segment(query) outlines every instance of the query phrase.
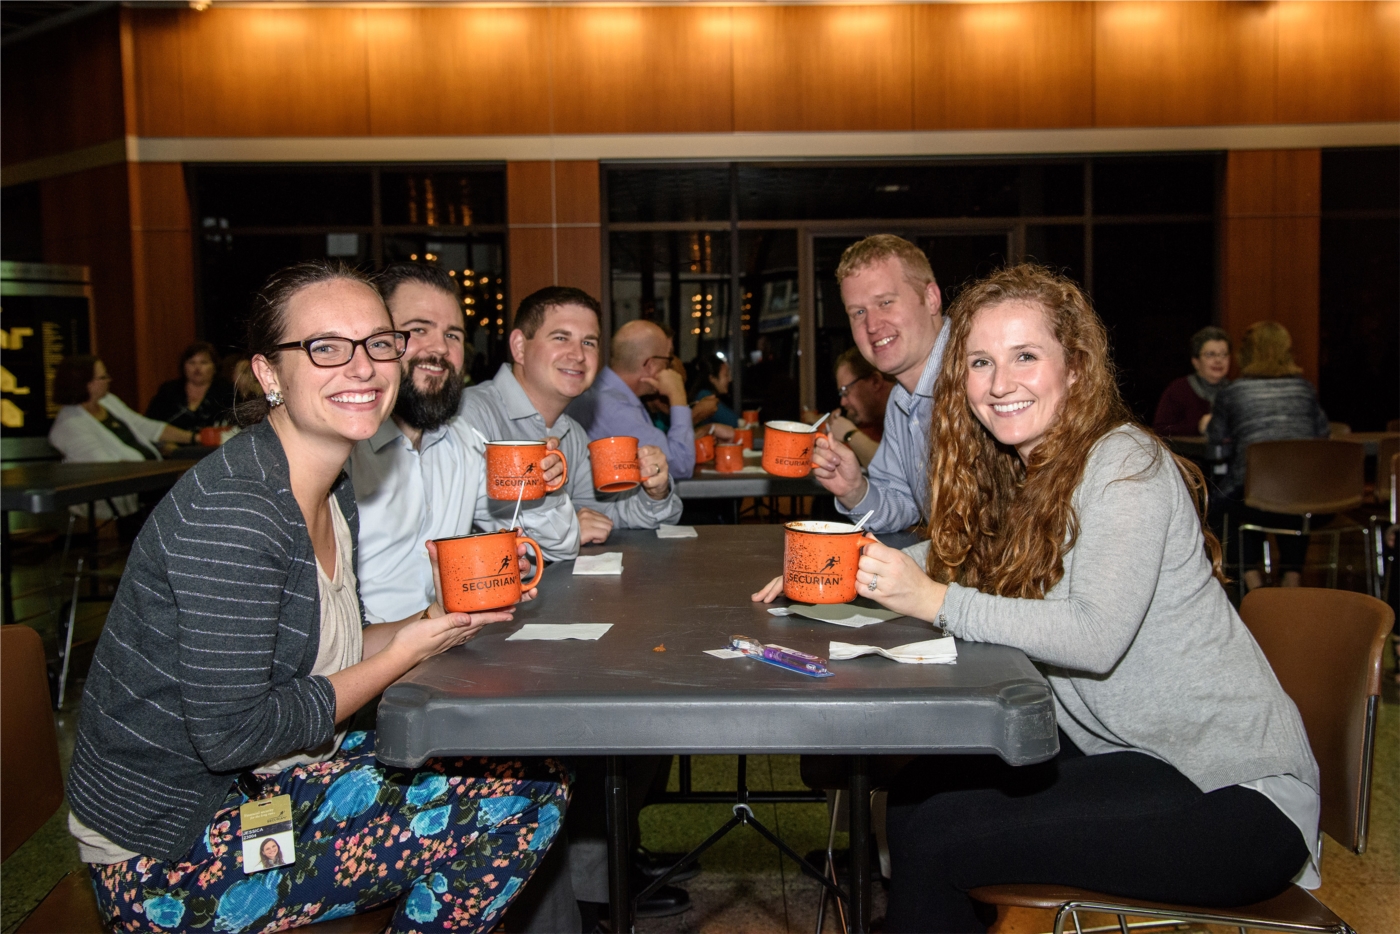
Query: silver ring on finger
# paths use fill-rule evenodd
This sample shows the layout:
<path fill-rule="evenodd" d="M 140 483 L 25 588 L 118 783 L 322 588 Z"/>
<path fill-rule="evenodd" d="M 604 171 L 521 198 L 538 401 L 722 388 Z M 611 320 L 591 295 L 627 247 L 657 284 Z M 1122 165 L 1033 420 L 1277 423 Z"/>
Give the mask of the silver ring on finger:
<path fill-rule="evenodd" d="M 868 585 L 868 591 L 875 592 L 878 587 L 878 573 L 872 576 L 872 577 Z"/>

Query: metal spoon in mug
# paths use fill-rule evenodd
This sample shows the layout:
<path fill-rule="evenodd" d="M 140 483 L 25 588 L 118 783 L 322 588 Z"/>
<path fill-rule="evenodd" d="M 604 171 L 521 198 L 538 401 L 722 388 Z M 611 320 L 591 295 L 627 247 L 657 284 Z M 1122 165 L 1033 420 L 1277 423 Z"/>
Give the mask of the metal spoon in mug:
<path fill-rule="evenodd" d="M 855 531 L 860 531 L 868 520 L 873 516 L 875 510 L 869 510 L 855 525 Z"/>

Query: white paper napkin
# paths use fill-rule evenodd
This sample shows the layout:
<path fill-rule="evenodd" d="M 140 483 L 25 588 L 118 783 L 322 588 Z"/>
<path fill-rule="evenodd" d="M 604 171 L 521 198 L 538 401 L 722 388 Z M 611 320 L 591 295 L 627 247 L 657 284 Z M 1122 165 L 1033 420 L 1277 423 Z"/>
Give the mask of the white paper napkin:
<path fill-rule="evenodd" d="M 853 606 L 848 604 L 822 605 L 811 605 L 794 604 L 784 607 L 774 607 L 767 610 L 771 614 L 777 616 L 799 615 L 808 618 L 852 628 L 858 628 L 897 618 L 902 615 L 888 610 Z"/>
<path fill-rule="evenodd" d="M 656 529 L 657 537 L 661 539 L 682 539 L 697 538 L 698 534 L 694 526 L 670 525 L 661 525 Z"/>
<path fill-rule="evenodd" d="M 722 659 L 731 659 L 745 657 L 745 653 L 736 650 L 725 648 L 720 649 L 704 650 L 706 654 Z"/>
<path fill-rule="evenodd" d="M 739 470 L 734 472 L 748 474 L 766 474 L 767 472 L 763 469 L 761 465 L 746 465 Z"/>
<path fill-rule="evenodd" d="M 612 624 L 601 623 L 581 624 L 536 624 L 525 624 L 525 625 L 507 637 L 505 641 L 558 641 L 567 640 L 596 641 L 610 629 Z"/>
<path fill-rule="evenodd" d="M 580 555 L 575 561 L 573 574 L 577 576 L 582 575 L 620 575 L 622 571 L 622 552 L 609 552 L 595 555 Z"/>
<path fill-rule="evenodd" d="M 763 452 L 761 451 L 745 448 L 742 453 L 743 457 L 756 458 L 761 458 Z"/>
<path fill-rule="evenodd" d="M 901 663 L 920 664 L 955 664 L 957 659 L 955 640 L 951 635 L 942 638 L 907 644 L 889 649 L 865 645 L 856 645 L 833 641 L 829 644 L 829 659 L 834 660 L 846 660 L 869 654 L 877 654 Z"/>

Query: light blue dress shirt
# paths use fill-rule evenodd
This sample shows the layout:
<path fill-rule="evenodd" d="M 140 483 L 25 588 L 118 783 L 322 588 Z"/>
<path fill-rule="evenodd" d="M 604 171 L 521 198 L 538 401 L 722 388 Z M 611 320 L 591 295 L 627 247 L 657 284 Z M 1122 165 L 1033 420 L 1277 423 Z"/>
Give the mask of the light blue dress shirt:
<path fill-rule="evenodd" d="M 484 444 L 458 416 L 443 427 L 424 433 L 416 450 L 392 419 L 386 420 L 373 437 L 356 445 L 351 454 L 349 469 L 359 511 L 357 574 L 365 617 L 372 622 L 395 622 L 427 607 L 436 599 L 425 541 L 471 533 L 474 525 L 485 532 L 508 528 L 516 504 L 492 501 L 486 495 Z M 565 560 L 578 555 L 580 532 L 576 513 L 564 503 L 549 504 L 546 498 L 521 511 L 520 525 L 541 545 L 546 560 Z"/>
<path fill-rule="evenodd" d="M 685 405 L 670 407 L 670 431 L 664 433 L 652 423 L 650 414 L 641 400 L 611 368 L 605 367 L 601 371 L 593 386 L 570 404 L 567 414 L 585 427 L 591 440 L 615 436 L 636 437 L 640 444 L 656 446 L 666 453 L 670 475 L 675 479 L 686 479 L 693 475 L 695 463 L 695 443 L 691 409 Z"/>
<path fill-rule="evenodd" d="M 891 392 L 886 410 L 882 440 L 868 468 L 869 489 L 859 504 L 849 510 L 836 498 L 836 508 L 847 516 L 861 516 L 874 509 L 874 514 L 865 527 L 875 533 L 900 531 L 927 518 L 929 433 L 932 409 L 934 385 L 940 370 L 950 330 L 945 321 L 913 393 L 897 382 Z"/>

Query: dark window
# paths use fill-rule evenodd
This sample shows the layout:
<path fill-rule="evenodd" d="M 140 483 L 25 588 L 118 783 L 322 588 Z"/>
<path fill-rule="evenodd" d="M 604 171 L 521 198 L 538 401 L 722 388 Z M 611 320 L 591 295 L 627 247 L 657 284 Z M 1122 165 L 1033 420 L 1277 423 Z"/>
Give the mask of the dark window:
<path fill-rule="evenodd" d="M 1324 150 L 1321 162 L 1322 181 L 1321 206 L 1323 212 L 1356 211 L 1385 211 L 1394 212 L 1400 209 L 1400 148 L 1388 147 L 1371 149 Z"/>
<path fill-rule="evenodd" d="M 1014 216 L 1020 214 L 1020 168 L 1013 165 L 971 166 L 875 166 L 789 167 L 739 166 L 739 218 L 745 220 L 954 217 L 983 217 Z"/>
<path fill-rule="evenodd" d="M 614 223 L 635 222 L 674 222 L 727 221 L 730 213 L 729 168 L 725 166 L 716 168 L 682 169 L 615 169 L 608 172 L 607 183 L 609 220 Z"/>
<path fill-rule="evenodd" d="M 434 226 L 467 226 L 505 223 L 504 175 L 498 171 L 462 172 L 384 172 L 381 176 L 382 221 L 385 225 Z"/>
<path fill-rule="evenodd" d="M 1095 283 L 1093 301 L 1109 332 L 1112 350 L 1124 398 L 1137 418 L 1149 424 L 1159 398 L 1168 383 L 1190 371 L 1190 335 L 1212 322 L 1215 299 L 1215 243 L 1213 223 L 1195 223 L 1102 225 L 1094 230 Z"/>
<path fill-rule="evenodd" d="M 0 259 L 18 262 L 43 262 L 42 208 L 39 183 L 31 182 L 3 188 L 3 201 L 0 205 L 0 216 L 4 219 L 0 228 Z"/>
<path fill-rule="evenodd" d="M 1027 225 L 1025 239 L 1025 258 L 1043 265 L 1072 279 L 1082 287 L 1086 287 L 1085 268 L 1085 248 L 1084 227 L 1080 225 Z"/>
<path fill-rule="evenodd" d="M 672 330 L 676 351 L 684 362 L 692 360 L 698 353 L 729 349 L 732 301 L 730 235 L 728 231 L 701 231 L 614 232 L 610 237 L 612 330 L 633 319 L 652 320 Z"/>
<path fill-rule="evenodd" d="M 196 174 L 196 202 L 202 223 L 227 221 L 228 227 L 295 227 L 314 226 L 337 227 L 369 226 L 373 223 L 372 178 L 369 170 L 238 168 L 200 169 Z"/>
<path fill-rule="evenodd" d="M 1193 156 L 1189 157 L 1156 157 L 1152 158 L 1104 157 L 1093 160 L 1093 208 L 1096 215 L 1209 215 L 1215 212 L 1216 192 L 1217 156 Z"/>
<path fill-rule="evenodd" d="M 200 280 L 203 317 L 202 338 L 215 344 L 222 352 L 241 351 L 244 346 L 244 329 L 253 298 L 273 272 L 298 262 L 326 257 L 326 235 L 233 235 L 205 234 L 200 252 Z"/>

